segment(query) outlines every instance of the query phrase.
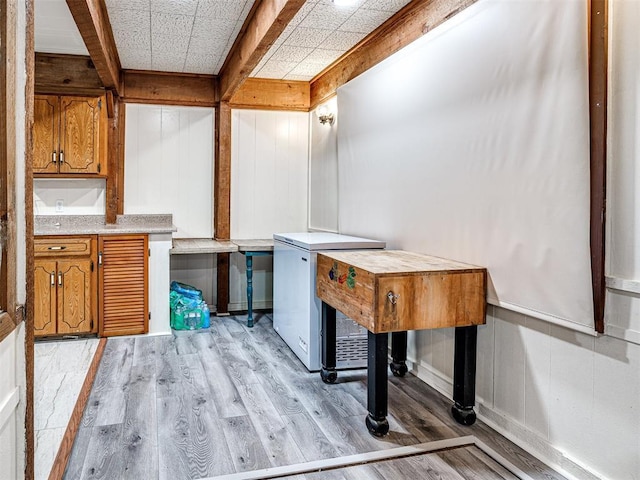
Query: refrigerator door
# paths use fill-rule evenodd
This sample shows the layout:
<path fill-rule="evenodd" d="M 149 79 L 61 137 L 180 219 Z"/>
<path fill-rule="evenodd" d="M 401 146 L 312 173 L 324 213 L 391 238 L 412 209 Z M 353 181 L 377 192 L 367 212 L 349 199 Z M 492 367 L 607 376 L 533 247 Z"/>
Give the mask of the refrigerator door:
<path fill-rule="evenodd" d="M 319 354 L 317 342 L 309 340 L 319 337 L 317 304 L 315 296 L 315 254 L 301 248 L 274 241 L 273 327 L 310 371 L 319 370 Z"/>

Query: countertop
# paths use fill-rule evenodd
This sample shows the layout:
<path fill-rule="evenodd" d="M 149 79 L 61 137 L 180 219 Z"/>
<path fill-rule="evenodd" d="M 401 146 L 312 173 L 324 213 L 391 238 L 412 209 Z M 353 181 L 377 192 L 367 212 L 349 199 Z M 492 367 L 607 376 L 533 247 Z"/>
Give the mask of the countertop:
<path fill-rule="evenodd" d="M 172 215 L 118 215 L 115 224 L 106 224 L 104 215 L 67 215 L 45 216 L 34 216 L 34 232 L 35 236 L 56 235 L 85 235 L 150 234 L 171 233 L 177 230 L 172 223 Z"/>

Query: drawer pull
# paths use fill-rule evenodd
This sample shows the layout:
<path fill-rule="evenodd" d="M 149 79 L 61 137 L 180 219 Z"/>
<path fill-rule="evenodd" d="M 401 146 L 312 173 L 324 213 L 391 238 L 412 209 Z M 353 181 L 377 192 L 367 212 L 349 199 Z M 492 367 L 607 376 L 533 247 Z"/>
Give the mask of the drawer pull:
<path fill-rule="evenodd" d="M 48 250 L 55 251 L 61 251 L 66 249 L 68 247 L 64 246 L 50 246 L 49 245 Z"/>
<path fill-rule="evenodd" d="M 391 291 L 389 291 L 387 295 L 387 298 L 389 302 L 393 305 L 396 305 L 399 297 L 401 296 L 399 294 L 395 294 Z"/>

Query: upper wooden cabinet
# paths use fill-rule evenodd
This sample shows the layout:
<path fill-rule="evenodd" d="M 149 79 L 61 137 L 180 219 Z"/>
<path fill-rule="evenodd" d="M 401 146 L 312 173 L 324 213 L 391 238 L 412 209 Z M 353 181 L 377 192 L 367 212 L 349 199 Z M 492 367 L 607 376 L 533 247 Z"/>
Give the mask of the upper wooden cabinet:
<path fill-rule="evenodd" d="M 33 168 L 35 174 L 88 175 L 106 175 L 107 119 L 104 97 L 87 97 L 44 95 L 36 95 L 34 105 L 34 145 Z"/>

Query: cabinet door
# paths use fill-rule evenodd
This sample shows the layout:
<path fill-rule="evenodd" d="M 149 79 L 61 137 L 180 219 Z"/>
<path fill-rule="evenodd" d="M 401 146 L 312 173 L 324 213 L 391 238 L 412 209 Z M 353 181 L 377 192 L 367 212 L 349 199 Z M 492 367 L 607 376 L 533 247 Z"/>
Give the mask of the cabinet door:
<path fill-rule="evenodd" d="M 60 112 L 60 150 L 59 173 L 80 173 L 91 174 L 100 173 L 101 169 L 99 153 L 100 133 L 100 112 L 102 105 L 101 99 L 96 97 L 62 97 Z"/>
<path fill-rule="evenodd" d="M 99 236 L 99 249 L 101 260 L 99 277 L 100 301 L 100 336 L 107 336 L 148 333 L 148 237 L 144 235 L 122 235 L 118 236 Z"/>
<path fill-rule="evenodd" d="M 33 169 L 34 173 L 57 173 L 58 169 L 59 107 L 59 98 L 56 96 L 36 96 L 34 101 L 33 156 Z"/>
<path fill-rule="evenodd" d="M 58 334 L 72 334 L 92 332 L 93 326 L 92 303 L 91 299 L 92 287 L 92 271 L 90 259 L 76 259 L 72 260 L 58 260 L 57 265 L 58 270 L 56 279 L 58 290 L 57 294 L 58 314 L 57 330 Z"/>
<path fill-rule="evenodd" d="M 56 262 L 52 260 L 35 260 L 35 287 L 34 318 L 34 333 L 36 336 L 56 334 L 56 285 L 57 281 L 56 270 Z"/>

